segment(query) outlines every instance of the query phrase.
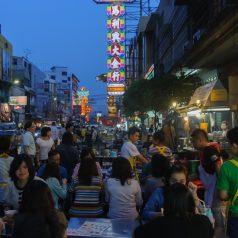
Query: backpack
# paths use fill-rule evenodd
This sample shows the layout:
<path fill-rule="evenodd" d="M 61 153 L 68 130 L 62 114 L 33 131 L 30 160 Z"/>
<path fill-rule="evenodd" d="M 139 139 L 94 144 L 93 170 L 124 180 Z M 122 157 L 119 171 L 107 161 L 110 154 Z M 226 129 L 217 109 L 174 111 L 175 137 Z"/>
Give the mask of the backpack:
<path fill-rule="evenodd" d="M 214 174 L 216 172 L 215 168 L 216 162 L 220 161 L 221 160 L 220 153 L 216 146 L 212 144 L 204 148 L 203 153 L 203 157 L 202 165 L 207 174 Z"/>

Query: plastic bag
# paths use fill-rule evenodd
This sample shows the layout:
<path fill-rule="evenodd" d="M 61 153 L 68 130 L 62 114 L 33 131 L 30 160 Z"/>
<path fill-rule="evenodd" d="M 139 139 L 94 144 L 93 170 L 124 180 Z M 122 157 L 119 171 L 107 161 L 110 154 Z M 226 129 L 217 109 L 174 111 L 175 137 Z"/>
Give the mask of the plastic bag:
<path fill-rule="evenodd" d="M 214 228 L 215 220 L 211 209 L 208 205 L 207 207 L 204 201 L 199 199 L 199 213 L 202 215 L 204 215 L 208 217 Z"/>

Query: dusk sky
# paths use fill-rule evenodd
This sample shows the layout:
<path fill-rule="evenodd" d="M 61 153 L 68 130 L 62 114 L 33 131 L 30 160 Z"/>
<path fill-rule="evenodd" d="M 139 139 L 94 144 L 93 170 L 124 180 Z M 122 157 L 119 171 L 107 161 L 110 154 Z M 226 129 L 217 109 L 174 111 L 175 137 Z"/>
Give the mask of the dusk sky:
<path fill-rule="evenodd" d="M 91 91 L 91 95 L 106 94 L 106 85 L 100 82 L 96 82 L 95 77 L 102 73 L 107 72 L 106 61 L 107 57 L 106 50 L 107 43 L 106 38 L 106 18 L 106 5 L 97 5 L 91 0 L 20 0 L 11 0 L 1 1 L 1 6 L 0 23 L 2 26 L 2 34 L 13 44 L 13 54 L 17 56 L 26 56 L 26 52 L 32 51 L 27 58 L 43 70 L 48 70 L 53 66 L 67 66 L 71 72 L 76 74 L 81 81 L 80 86 L 85 86 Z M 106 111 L 106 95 L 104 100 L 100 99 L 95 107 L 93 108 Z"/>
<path fill-rule="evenodd" d="M 5 1 L 1 0 L 1 6 L 0 23 L 2 27 L 2 34 L 13 44 L 13 55 L 18 56 L 26 56 L 28 53 L 28 59 L 41 69 L 45 71 L 49 70 L 52 66 L 67 66 L 71 72 L 77 75 L 81 82 L 79 86 L 84 86 L 90 90 L 92 97 L 99 94 L 97 104 L 92 106 L 94 109 L 106 112 L 106 84 L 100 82 L 96 82 L 96 76 L 107 72 L 106 62 L 107 58 L 106 50 L 107 46 L 106 33 L 107 35 L 106 22 L 107 18 L 106 11 L 106 5 L 98 5 L 92 0 L 9 0 Z M 151 0 L 151 6 L 158 6 L 159 0 Z M 147 5 L 145 0 L 143 0 L 145 7 Z"/>

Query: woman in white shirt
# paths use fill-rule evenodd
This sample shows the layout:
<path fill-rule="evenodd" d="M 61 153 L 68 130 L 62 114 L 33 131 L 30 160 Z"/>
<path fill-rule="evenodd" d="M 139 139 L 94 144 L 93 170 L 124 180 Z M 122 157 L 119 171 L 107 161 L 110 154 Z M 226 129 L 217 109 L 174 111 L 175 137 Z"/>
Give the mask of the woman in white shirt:
<path fill-rule="evenodd" d="M 50 150 L 54 148 L 54 142 L 52 138 L 51 137 L 51 128 L 49 127 L 43 127 L 41 130 L 41 137 L 36 140 L 37 150 L 37 159 L 42 165 L 42 163 L 46 163 L 48 160 L 48 154 Z"/>
<path fill-rule="evenodd" d="M 128 160 L 122 157 L 118 157 L 113 160 L 112 171 L 112 178 L 108 179 L 105 185 L 106 200 L 109 204 L 109 208 L 108 217 L 113 219 L 114 218 L 123 218 L 136 219 L 139 215 L 136 207 L 141 207 L 143 203 L 140 185 L 135 179 L 132 179 L 132 172 L 130 164 Z"/>

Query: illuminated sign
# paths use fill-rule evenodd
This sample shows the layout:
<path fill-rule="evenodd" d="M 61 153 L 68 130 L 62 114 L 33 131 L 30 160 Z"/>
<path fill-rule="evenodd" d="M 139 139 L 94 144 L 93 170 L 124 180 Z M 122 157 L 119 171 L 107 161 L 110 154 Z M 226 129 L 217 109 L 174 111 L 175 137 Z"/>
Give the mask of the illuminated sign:
<path fill-rule="evenodd" d="M 122 31 L 113 31 L 115 32 L 109 31 L 107 35 L 107 38 L 109 42 L 116 43 L 120 43 L 125 41 L 125 33 Z"/>
<path fill-rule="evenodd" d="M 116 70 L 112 71 L 109 71 L 107 75 L 107 79 L 108 83 L 119 83 L 125 81 L 125 72 L 121 70 L 122 71 Z"/>
<path fill-rule="evenodd" d="M 107 64 L 108 68 L 114 69 L 114 70 L 122 68 L 126 67 L 125 66 L 125 59 L 123 58 L 116 57 L 112 57 L 108 59 Z"/>
<path fill-rule="evenodd" d="M 89 113 L 92 111 L 92 107 L 88 106 L 86 106 L 86 112 Z"/>
<path fill-rule="evenodd" d="M 154 78 L 154 63 L 149 69 L 148 71 L 144 77 L 145 80 L 149 80 L 153 78 Z"/>
<path fill-rule="evenodd" d="M 124 19 L 117 18 L 114 18 L 107 20 L 107 27 L 108 29 L 117 30 L 124 29 L 125 25 L 125 23 Z"/>
<path fill-rule="evenodd" d="M 85 116 L 86 112 L 86 101 L 83 99 L 81 103 L 81 115 L 84 116 Z"/>
<path fill-rule="evenodd" d="M 0 122 L 10 122 L 12 119 L 12 111 L 10 105 L 7 103 L 0 103 Z"/>
<path fill-rule="evenodd" d="M 108 54 L 112 56 L 120 56 L 124 54 L 125 54 L 125 47 L 120 45 L 121 44 L 113 44 L 112 46 L 108 46 Z"/>
<path fill-rule="evenodd" d="M 123 95 L 125 90 L 125 85 L 123 84 L 110 84 L 109 83 L 108 88 L 107 92 L 108 90 L 108 95 Z"/>
<path fill-rule="evenodd" d="M 108 53 L 107 66 L 109 70 L 107 74 L 107 80 L 108 86 L 107 90 L 108 96 L 108 115 L 112 115 L 117 117 L 117 108 L 115 104 L 114 96 L 120 96 L 124 94 L 125 90 L 125 84 L 124 86 L 125 78 L 125 70 L 124 72 L 125 64 L 125 7 L 124 3 L 131 3 L 135 0 L 93 0 L 97 3 L 108 3 L 107 10 L 108 19 L 107 20 L 107 27 L 108 31 L 107 36 L 108 43 L 107 52 Z"/>
<path fill-rule="evenodd" d="M 109 5 L 107 8 L 107 15 L 114 17 L 118 17 L 124 15 L 125 13 L 125 7 L 122 5 Z"/>
<path fill-rule="evenodd" d="M 9 105 L 19 106 L 23 106 L 27 105 L 27 96 L 10 96 L 9 103 Z"/>

